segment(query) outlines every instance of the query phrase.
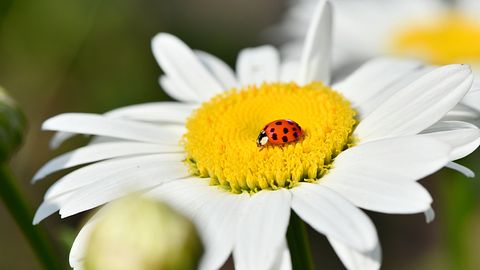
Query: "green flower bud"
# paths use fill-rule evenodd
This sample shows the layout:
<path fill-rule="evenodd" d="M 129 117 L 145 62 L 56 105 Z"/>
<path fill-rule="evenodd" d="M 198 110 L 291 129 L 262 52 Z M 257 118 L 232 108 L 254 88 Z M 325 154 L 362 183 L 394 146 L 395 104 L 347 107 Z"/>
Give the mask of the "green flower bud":
<path fill-rule="evenodd" d="M 98 222 L 93 230 L 86 250 L 85 269 L 90 270 L 158 270 L 197 269 L 203 250 L 202 245 L 194 225 L 187 219 L 180 215 L 164 204 L 138 197 L 129 197 L 106 206 L 98 218 Z"/>
<path fill-rule="evenodd" d="M 7 94 L 4 89 L 0 87 L 0 161 L 3 162 L 8 161 L 11 157 L 17 150 L 21 144 L 23 140 L 24 132 L 26 128 L 26 118 L 22 112 L 11 98 Z"/>

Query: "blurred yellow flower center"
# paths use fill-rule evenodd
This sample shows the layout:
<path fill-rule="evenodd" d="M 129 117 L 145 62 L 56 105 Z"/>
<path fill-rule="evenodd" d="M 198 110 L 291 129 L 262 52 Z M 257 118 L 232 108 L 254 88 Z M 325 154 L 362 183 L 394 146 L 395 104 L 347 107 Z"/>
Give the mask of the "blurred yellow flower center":
<path fill-rule="evenodd" d="M 187 162 L 193 174 L 202 177 L 210 177 L 212 185 L 219 185 L 234 193 L 239 193 L 243 191 L 254 192 L 264 189 L 290 188 L 301 181 L 315 181 L 325 174 L 331 166 L 333 158 L 353 143 L 352 132 L 356 123 L 355 116 L 356 112 L 351 108 L 350 104 L 343 96 L 321 83 L 316 82 L 301 87 L 294 83 L 277 83 L 246 87 L 240 90 L 234 89 L 219 95 L 204 104 L 192 114 L 186 124 L 187 132 L 184 137 L 185 149 L 188 154 Z M 270 145 L 258 148 L 255 142 L 264 125 L 278 119 L 293 119 L 304 129 L 304 135 L 300 140 L 280 146 Z"/>
<path fill-rule="evenodd" d="M 415 22 L 404 28 L 397 37 L 393 40 L 393 49 L 395 54 L 406 55 L 416 57 L 424 60 L 430 63 L 439 65 L 455 63 L 463 63 L 476 64 L 480 63 L 480 20 L 477 18 L 467 17 L 466 15 L 454 14 L 451 14 L 422 22 Z"/>

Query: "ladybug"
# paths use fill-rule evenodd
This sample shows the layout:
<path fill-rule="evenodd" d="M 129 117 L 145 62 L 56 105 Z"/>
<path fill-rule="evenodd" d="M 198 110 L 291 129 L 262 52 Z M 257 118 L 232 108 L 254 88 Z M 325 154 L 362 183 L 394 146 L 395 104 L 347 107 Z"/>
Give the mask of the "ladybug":
<path fill-rule="evenodd" d="M 277 145 L 281 145 L 292 142 L 296 141 L 303 135 L 303 131 L 299 124 L 292 120 L 286 119 L 282 119 L 273 121 L 267 124 L 260 133 L 256 141 L 258 147 L 266 146 L 264 145 L 268 144 Z"/>

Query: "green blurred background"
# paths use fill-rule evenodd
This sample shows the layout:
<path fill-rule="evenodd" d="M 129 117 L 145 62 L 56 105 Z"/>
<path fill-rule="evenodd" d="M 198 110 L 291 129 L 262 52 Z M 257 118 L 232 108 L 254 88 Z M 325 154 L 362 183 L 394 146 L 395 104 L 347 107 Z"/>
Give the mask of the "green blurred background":
<path fill-rule="evenodd" d="M 12 163 L 21 188 L 28 198 L 32 210 L 39 205 L 45 191 L 60 175 L 55 175 L 33 186 L 29 182 L 36 170 L 49 159 L 84 142 L 83 138 L 76 138 L 55 151 L 48 150 L 48 141 L 52 134 L 40 131 L 41 122 L 49 117 L 62 112 L 88 112 L 101 113 L 114 108 L 137 103 L 170 99 L 158 87 L 157 80 L 161 72 L 150 51 L 150 40 L 156 32 L 166 31 L 177 35 L 192 47 L 214 53 L 232 65 L 240 48 L 266 43 L 262 37 L 265 29 L 280 19 L 287 5 L 284 0 L 240 1 L 204 0 L 140 0 L 136 1 L 80 0 L 60 1 L 0 0 L 0 85 L 6 88 L 24 110 L 29 120 L 30 126 L 26 142 Z M 377 226 L 384 252 L 384 269 L 480 269 L 480 259 L 477 254 L 480 247 L 480 213 L 479 208 L 480 186 L 479 181 L 467 179 L 455 172 L 445 170 L 423 181 L 433 195 L 438 218 L 431 224 L 425 224 L 423 215 L 395 216 L 370 213 Z M 32 251 L 1 203 L 0 206 L 0 269 L 40 269 Z M 63 221 L 56 214 L 40 224 L 46 227 L 61 259 L 66 263 L 68 259 L 68 248 L 84 218 L 81 214 Z M 323 236 L 311 231 L 311 242 L 317 269 L 342 269 L 341 264 Z M 462 162 L 479 172 L 478 154 Z"/>

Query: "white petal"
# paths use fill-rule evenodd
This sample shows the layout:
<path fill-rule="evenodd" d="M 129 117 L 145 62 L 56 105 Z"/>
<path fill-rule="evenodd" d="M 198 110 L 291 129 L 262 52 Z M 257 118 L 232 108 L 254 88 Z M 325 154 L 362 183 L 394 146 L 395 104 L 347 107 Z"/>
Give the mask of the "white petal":
<path fill-rule="evenodd" d="M 474 94 L 478 94 L 480 90 L 480 78 L 478 77 L 480 74 L 477 70 L 475 73 L 475 78 L 473 83 L 472 88 L 469 93 Z M 468 97 L 468 94 L 467 95 Z M 478 96 L 477 97 L 478 99 Z"/>
<path fill-rule="evenodd" d="M 471 107 L 460 103 L 461 104 L 458 104 L 444 116 L 441 120 L 444 121 L 462 121 L 472 123 L 478 122 L 480 118 L 480 112 L 472 108 Z"/>
<path fill-rule="evenodd" d="M 364 178 L 351 174 L 343 174 L 341 175 L 336 175 L 334 180 L 321 184 L 336 191 L 347 198 L 356 206 L 372 211 L 391 214 L 410 214 L 423 212 L 429 207 L 432 202 L 431 196 L 421 185 L 415 182 L 406 182 L 397 184 L 387 181 L 382 181 L 368 178 Z"/>
<path fill-rule="evenodd" d="M 163 167 L 162 163 L 167 163 L 169 164 L 175 162 L 185 166 L 182 162 L 184 155 L 180 154 L 154 154 L 135 157 L 130 157 L 110 160 L 97 163 L 83 167 L 68 174 L 53 184 L 45 194 L 45 199 L 47 199 L 75 190 L 102 180 L 116 177 L 141 171 L 145 167 L 149 168 L 158 165 Z"/>
<path fill-rule="evenodd" d="M 180 162 L 164 162 L 158 163 L 143 163 L 128 171 L 123 169 L 113 172 L 103 178 L 99 177 L 95 183 L 82 187 L 71 192 L 75 193 L 61 206 L 60 213 L 61 217 L 63 218 L 85 211 L 114 200 L 132 193 L 143 191 L 154 187 L 162 183 L 189 176 L 186 166 Z"/>
<path fill-rule="evenodd" d="M 190 178 L 181 179 L 163 184 L 145 193 L 145 196 L 160 200 L 166 201 L 178 211 L 192 218 L 198 213 L 198 210 L 203 204 L 220 196 L 221 192 L 216 193 L 217 190 L 213 187 L 209 185 L 209 179 L 194 177 L 188 177 Z"/>
<path fill-rule="evenodd" d="M 107 143 L 118 143 L 122 142 L 123 143 L 128 142 L 132 142 L 132 141 L 116 138 L 109 137 L 103 136 L 94 136 L 90 139 L 89 144 L 90 145 L 100 144 Z"/>
<path fill-rule="evenodd" d="M 172 35 L 165 33 L 160 33 L 155 36 L 152 41 L 152 47 L 153 53 L 157 61 L 168 77 L 175 81 L 181 82 L 198 95 L 202 101 L 207 100 L 223 91 L 223 89 L 219 82 L 213 77 L 208 70 L 199 60 L 192 51 L 183 41 Z"/>
<path fill-rule="evenodd" d="M 243 230 L 238 225 L 241 219 L 241 214 L 246 203 L 246 195 L 237 195 L 225 194 L 217 200 L 212 200 L 199 209 L 197 220 L 200 225 L 199 229 L 204 237 L 202 238 L 208 247 L 201 262 L 199 269 L 218 269 L 225 263 L 232 251 L 238 230 Z"/>
<path fill-rule="evenodd" d="M 82 134 L 106 136 L 125 139 L 162 144 L 178 145 L 181 137 L 185 132 L 185 128 L 182 126 L 164 125 L 160 126 L 144 123 L 106 117 L 101 115 L 82 113 L 66 113 L 50 118 L 44 122 L 42 128 L 46 130 L 63 131 Z"/>
<path fill-rule="evenodd" d="M 225 263 L 233 248 L 238 224 L 243 212 L 244 204 L 248 201 L 245 194 L 237 195 L 228 193 L 215 186 L 209 186 L 207 179 L 195 178 L 189 179 L 182 179 L 162 185 L 148 192 L 147 195 L 161 200 L 165 200 L 173 207 L 182 213 L 194 220 L 205 247 L 205 252 L 200 263 L 199 269 L 203 270 L 218 269 Z"/>
<path fill-rule="evenodd" d="M 146 103 L 119 108 L 106 113 L 105 116 L 120 118 L 130 120 L 156 122 L 164 122 L 184 124 L 193 111 L 197 106 L 192 104 L 188 104 L 176 102 L 154 102 L 150 103 Z"/>
<path fill-rule="evenodd" d="M 238 74 L 238 79 L 243 86 L 255 84 L 259 85 L 265 82 L 277 82 L 279 78 L 279 68 L 280 64 L 279 53 L 274 47 L 266 45 L 258 47 L 244 49 L 239 53 L 236 65 L 236 69 Z"/>
<path fill-rule="evenodd" d="M 468 93 L 467 94 L 461 102 L 476 110 L 477 114 L 477 118 L 478 117 L 480 110 L 480 78 L 480 74 L 477 73 L 475 79 L 473 87 L 472 85 L 472 90 Z"/>
<path fill-rule="evenodd" d="M 333 165 L 335 171 L 346 171 L 372 177 L 376 176 L 381 179 L 386 178 L 391 179 L 391 181 L 414 181 L 419 180 L 435 172 L 444 166 L 449 160 L 452 149 L 448 144 L 431 137 L 419 135 L 385 139 L 364 143 L 346 150 L 342 152 L 336 157 Z"/>
<path fill-rule="evenodd" d="M 479 130 L 477 129 L 479 128 L 472 124 L 467 122 L 457 121 L 439 121 L 421 132 L 424 134 L 428 134 L 431 133 L 448 131 L 457 130 Z"/>
<path fill-rule="evenodd" d="M 466 177 L 473 178 L 475 177 L 475 173 L 470 169 L 460 164 L 453 162 L 449 162 L 445 167 L 455 170 L 465 175 Z"/>
<path fill-rule="evenodd" d="M 60 210 L 61 206 L 70 198 L 72 194 L 70 193 L 66 193 L 68 194 L 63 194 L 55 197 L 48 200 L 43 201 L 39 207 L 36 211 L 33 220 L 33 225 L 36 225 L 42 221 L 42 220 L 56 212 Z"/>
<path fill-rule="evenodd" d="M 343 263 L 346 268 L 350 270 L 373 270 L 380 269 L 382 257 L 381 252 L 381 248 L 378 242 L 373 251 L 363 252 L 359 252 L 331 238 L 328 238 L 329 241 L 336 253 Z"/>
<path fill-rule="evenodd" d="M 112 143 L 95 144 L 79 148 L 71 152 L 64 154 L 53 159 L 40 168 L 33 178 L 32 183 L 54 172 L 68 168 L 99 161 L 113 158 L 129 156 L 141 154 L 162 153 L 180 153 L 184 150 L 179 146 L 161 145 L 133 142 L 116 142 Z"/>
<path fill-rule="evenodd" d="M 275 264 L 272 266 L 270 270 L 292 270 L 292 266 L 291 257 L 286 240 L 285 239 L 282 245 L 282 249 L 280 253 L 279 252 L 279 257 L 275 260 Z"/>
<path fill-rule="evenodd" d="M 357 127 L 355 131 L 356 136 L 362 141 L 366 141 L 381 138 L 415 134 L 430 126 L 442 118 L 448 111 L 454 107 L 469 90 L 473 79 L 472 73 L 469 67 L 464 65 L 450 65 L 448 66 L 440 67 L 429 73 L 400 90 L 365 118 Z"/>
<path fill-rule="evenodd" d="M 399 81 L 403 79 L 409 74 L 418 70 L 421 66 L 421 62 L 392 58 L 377 58 L 367 62 L 344 80 L 334 85 L 333 88 L 343 94 L 362 115 L 368 115 L 372 110 L 378 106 L 377 100 L 383 100 L 379 97 L 386 96 L 391 96 L 394 92 L 395 88 L 393 86 Z"/>
<path fill-rule="evenodd" d="M 159 77 L 158 81 L 165 93 L 176 100 L 188 103 L 201 103 L 202 99 L 199 95 L 195 90 L 190 88 L 186 83 L 181 80 L 176 80 L 166 75 L 163 75 Z"/>
<path fill-rule="evenodd" d="M 238 83 L 235 74 L 231 68 L 224 62 L 222 60 L 211 54 L 206 52 L 197 50 L 195 53 L 199 59 L 210 72 L 217 80 L 217 81 L 221 83 L 224 90 L 227 90 L 236 87 L 238 87 Z"/>
<path fill-rule="evenodd" d="M 301 63 L 294 61 L 285 61 L 281 63 L 280 68 L 280 73 L 279 80 L 282 82 L 294 82 L 298 79 L 299 65 Z"/>
<path fill-rule="evenodd" d="M 330 187 L 359 207 L 374 211 L 389 213 L 415 213 L 422 212 L 429 208 L 432 200 L 428 192 L 414 180 L 420 179 L 440 169 L 449 162 L 451 149 L 448 145 L 432 138 L 420 136 L 409 136 L 400 138 L 380 140 L 359 145 L 344 151 L 335 159 L 333 168 L 321 179 L 320 184 Z"/>
<path fill-rule="evenodd" d="M 137 191 L 142 188 L 152 187 L 169 180 L 183 177 L 188 174 L 180 161 L 166 161 L 167 155 L 153 155 L 113 160 L 98 163 L 82 168 L 67 175 L 52 185 L 46 193 L 44 200 L 35 215 L 33 223 L 36 224 L 50 215 L 75 201 L 79 201 L 79 207 L 86 207 L 92 204 L 98 204 L 98 200 L 105 200 L 105 196 L 108 195 L 114 198 L 121 196 L 130 191 Z M 81 201 L 79 198 L 90 192 L 93 194 L 101 193 L 102 197 L 94 198 L 90 201 Z"/>
<path fill-rule="evenodd" d="M 62 132 L 56 132 L 50 141 L 50 143 L 49 145 L 51 149 L 57 149 L 62 143 L 71 138 L 77 135 L 76 133 Z"/>
<path fill-rule="evenodd" d="M 460 159 L 472 153 L 480 144 L 480 130 L 474 125 L 469 123 L 457 121 L 442 121 L 435 124 L 422 132 L 422 136 L 427 136 L 444 142 L 448 144 L 452 147 L 451 160 L 455 160 Z"/>
<path fill-rule="evenodd" d="M 375 228 L 369 217 L 345 199 L 329 188 L 316 184 L 304 183 L 292 189 L 292 208 L 300 217 L 316 230 L 330 238 L 340 241 L 353 248 L 360 251 L 369 251 L 373 249 L 378 241 Z"/>
<path fill-rule="evenodd" d="M 412 82 L 420 78 L 431 71 L 437 67 L 430 66 L 425 66 L 415 69 L 408 73 L 408 70 L 404 70 L 404 76 L 399 78 L 398 80 L 387 87 L 362 103 L 358 105 L 357 109 L 360 113 L 359 117 L 361 121 L 367 117 L 370 113 L 374 111 L 385 102 L 395 94 L 407 86 Z M 392 73 L 394 74 L 400 71 L 398 71 Z M 381 77 L 386 76 L 382 74 Z"/>
<path fill-rule="evenodd" d="M 129 106 L 116 109 L 106 113 L 105 116 L 122 118 L 130 120 L 145 121 L 157 122 L 178 123 L 183 124 L 196 107 L 196 105 L 174 102 L 155 102 L 153 103 L 147 103 Z M 75 133 L 63 132 L 56 132 L 50 142 L 50 147 L 54 149 L 58 148 L 62 143 L 76 135 Z"/>
<path fill-rule="evenodd" d="M 317 5 L 305 39 L 304 46 L 302 51 L 300 71 L 299 79 L 298 80 L 300 84 L 306 84 L 315 81 L 320 81 L 326 84 L 330 84 L 330 73 L 332 38 L 331 34 L 332 22 L 332 9 L 330 1 L 321 0 Z"/>
<path fill-rule="evenodd" d="M 430 207 L 429 209 L 424 212 L 425 218 L 427 223 L 431 223 L 435 218 L 435 214 L 434 210 Z"/>
<path fill-rule="evenodd" d="M 249 200 L 248 206 L 243 217 L 240 221 L 239 228 L 233 254 L 234 254 L 235 269 L 240 270 L 247 269 L 269 270 L 273 265 L 277 256 L 282 253 L 290 215 L 291 195 L 289 191 L 283 188 L 273 191 L 263 190 L 251 196 Z"/>

